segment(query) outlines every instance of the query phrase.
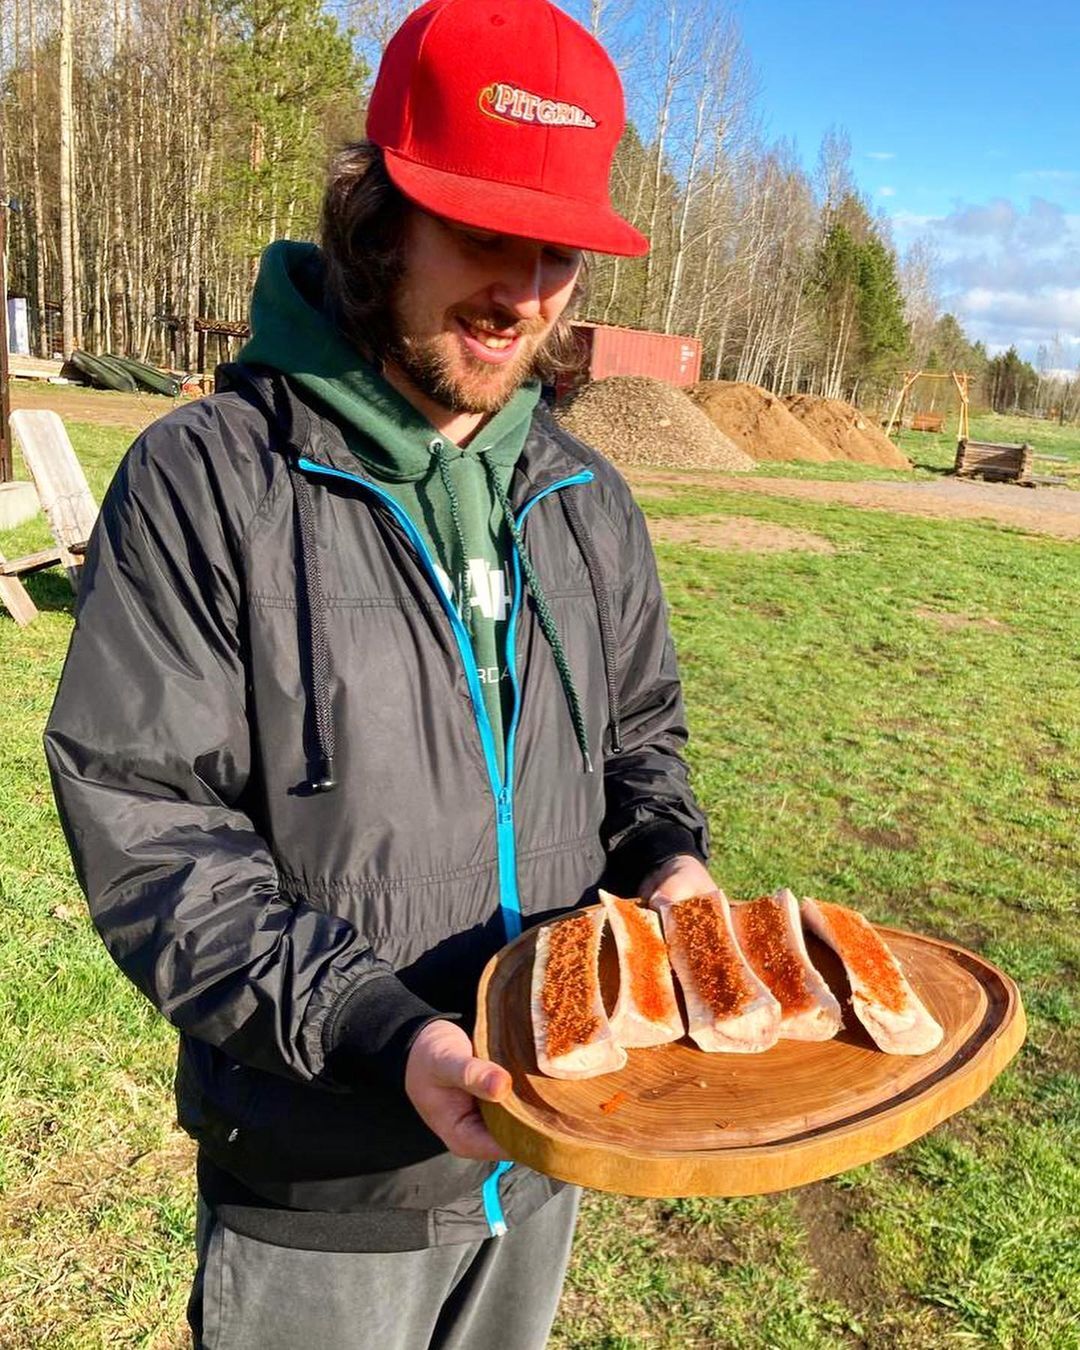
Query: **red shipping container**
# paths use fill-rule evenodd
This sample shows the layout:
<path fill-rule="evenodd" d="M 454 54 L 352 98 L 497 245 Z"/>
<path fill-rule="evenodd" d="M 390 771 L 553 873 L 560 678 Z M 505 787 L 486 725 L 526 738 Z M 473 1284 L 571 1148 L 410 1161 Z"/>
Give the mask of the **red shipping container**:
<path fill-rule="evenodd" d="M 556 383 L 556 392 L 559 399 L 586 382 L 616 375 L 653 377 L 684 388 L 700 379 L 702 344 L 697 338 L 583 322 L 573 322 L 571 327 L 581 353 L 581 359 L 577 370 L 560 376 Z"/>

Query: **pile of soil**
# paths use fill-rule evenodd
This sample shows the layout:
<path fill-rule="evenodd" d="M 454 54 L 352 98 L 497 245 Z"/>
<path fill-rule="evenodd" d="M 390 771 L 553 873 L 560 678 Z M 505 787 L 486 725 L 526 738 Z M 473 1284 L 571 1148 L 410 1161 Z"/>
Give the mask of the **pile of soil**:
<path fill-rule="evenodd" d="M 559 421 L 568 431 L 613 460 L 626 465 L 666 468 L 729 471 L 751 471 L 756 465 L 689 400 L 681 390 L 661 380 L 636 376 L 613 376 L 586 384 L 573 398 L 554 412 Z"/>
<path fill-rule="evenodd" d="M 830 451 L 833 458 L 897 469 L 911 469 L 911 463 L 877 426 L 847 402 L 803 394 L 785 396 L 783 401 L 790 412 Z"/>
<path fill-rule="evenodd" d="M 764 461 L 802 460 L 812 462 L 827 462 L 833 457 L 826 447 L 790 413 L 781 399 L 758 386 L 749 383 L 720 381 L 702 381 L 689 388 L 690 397 L 717 427 L 755 460 Z"/>

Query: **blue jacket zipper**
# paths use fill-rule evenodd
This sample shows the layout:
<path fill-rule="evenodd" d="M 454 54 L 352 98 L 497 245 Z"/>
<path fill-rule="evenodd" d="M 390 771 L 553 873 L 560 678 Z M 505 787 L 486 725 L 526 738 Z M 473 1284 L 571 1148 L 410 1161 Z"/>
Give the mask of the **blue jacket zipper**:
<path fill-rule="evenodd" d="M 516 631 L 522 596 L 521 569 L 517 549 L 513 549 L 514 595 L 507 632 L 507 660 L 513 694 L 513 707 L 505 754 L 505 777 L 500 779 L 492 729 L 483 697 L 471 641 L 461 618 L 439 580 L 431 554 L 408 514 L 389 494 L 371 482 L 353 474 L 301 457 L 297 466 L 304 471 L 351 481 L 380 500 L 398 521 L 422 563 L 451 624 L 465 673 L 496 807 L 496 835 L 501 913 L 507 942 L 521 933 L 521 911 L 517 880 L 513 809 L 513 759 L 521 701 L 515 656 Z M 520 528 L 530 510 L 542 499 L 563 487 L 588 483 L 595 476 L 587 470 L 547 486 L 520 509 L 515 521 Z"/>

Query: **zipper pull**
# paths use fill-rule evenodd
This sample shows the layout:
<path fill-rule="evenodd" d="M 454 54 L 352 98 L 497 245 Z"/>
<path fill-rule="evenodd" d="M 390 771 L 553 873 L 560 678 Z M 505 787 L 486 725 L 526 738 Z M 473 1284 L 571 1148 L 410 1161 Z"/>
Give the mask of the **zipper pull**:
<path fill-rule="evenodd" d="M 499 824 L 509 824 L 512 820 L 512 807 L 508 787 L 504 786 L 500 791 L 497 801 L 497 819 Z"/>

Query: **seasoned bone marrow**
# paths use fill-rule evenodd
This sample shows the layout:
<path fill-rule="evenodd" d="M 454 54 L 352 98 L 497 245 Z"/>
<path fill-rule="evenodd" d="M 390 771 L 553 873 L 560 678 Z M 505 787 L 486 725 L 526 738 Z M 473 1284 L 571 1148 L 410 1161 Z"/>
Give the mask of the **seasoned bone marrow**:
<path fill-rule="evenodd" d="M 540 1071 L 554 1078 L 583 1079 L 620 1069 L 626 1063 L 626 1052 L 615 1042 L 602 1000 L 599 981 L 599 951 L 604 918 L 603 910 L 573 916 L 541 928 L 537 935 L 531 994 L 531 1007 L 537 1062 Z"/>
<path fill-rule="evenodd" d="M 790 890 L 782 888 L 772 895 L 731 906 L 733 925 L 741 950 L 755 972 L 780 1004 L 779 1038 L 814 1041 L 832 1038 L 842 1026 L 841 1007 L 810 959 L 805 944 L 797 900 Z"/>
<path fill-rule="evenodd" d="M 858 912 L 839 905 L 807 898 L 801 902 L 801 915 L 806 926 L 833 949 L 843 962 L 851 988 L 854 1011 L 880 1049 L 891 1054 L 924 1054 L 936 1048 L 945 1033 L 914 992 L 896 959 L 871 924 Z"/>
<path fill-rule="evenodd" d="M 600 897 L 615 940 L 619 969 L 619 990 L 615 1007 L 610 1018 L 611 1029 L 618 1044 L 626 1048 L 650 1047 L 674 1041 L 683 1035 L 685 1030 L 675 993 L 670 962 L 657 915 L 632 900 L 620 899 L 600 890 Z"/>
<path fill-rule="evenodd" d="M 759 1052 L 768 1049 L 777 1039 L 781 1006 L 758 977 L 740 951 L 732 926 L 729 902 L 721 891 L 711 894 L 672 902 L 662 895 L 650 902 L 659 910 L 673 968 L 681 986 L 686 1006 L 689 1035 L 701 1049 L 711 1052 Z"/>

